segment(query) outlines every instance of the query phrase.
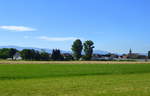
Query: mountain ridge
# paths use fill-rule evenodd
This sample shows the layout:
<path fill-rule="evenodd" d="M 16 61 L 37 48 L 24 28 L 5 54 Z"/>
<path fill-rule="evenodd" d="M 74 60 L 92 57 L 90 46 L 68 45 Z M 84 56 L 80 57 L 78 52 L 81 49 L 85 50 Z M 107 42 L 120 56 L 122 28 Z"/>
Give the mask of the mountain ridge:
<path fill-rule="evenodd" d="M 49 53 L 53 53 L 52 52 L 53 49 L 48 48 L 44 48 L 30 47 L 24 47 L 12 45 L 7 45 L 9 46 L 0 46 L 0 48 L 15 48 L 20 51 L 24 49 L 34 49 L 39 51 L 44 50 Z M 97 54 L 107 54 L 111 52 L 100 50 L 94 50 L 94 52 L 92 53 Z M 63 50 L 60 51 L 63 53 L 73 53 L 71 51 Z"/>

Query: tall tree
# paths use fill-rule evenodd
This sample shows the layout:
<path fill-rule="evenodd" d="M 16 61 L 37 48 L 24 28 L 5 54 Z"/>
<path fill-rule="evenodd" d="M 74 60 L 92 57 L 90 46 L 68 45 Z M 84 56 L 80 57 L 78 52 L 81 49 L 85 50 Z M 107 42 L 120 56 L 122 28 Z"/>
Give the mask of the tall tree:
<path fill-rule="evenodd" d="M 51 57 L 52 60 L 56 61 L 60 61 L 64 60 L 63 55 L 62 57 L 61 53 L 59 49 L 53 49 Z"/>
<path fill-rule="evenodd" d="M 71 49 L 72 49 L 73 53 L 73 56 L 75 60 L 79 60 L 80 59 L 82 55 L 81 55 L 83 47 L 82 42 L 80 39 L 78 39 L 74 41 Z"/>
<path fill-rule="evenodd" d="M 85 41 L 83 45 L 84 45 L 84 52 L 85 54 L 84 59 L 87 60 L 91 60 L 92 54 L 93 54 L 93 50 L 94 46 L 92 45 L 94 45 L 93 41 L 89 40 L 88 40 L 86 41 Z"/>
<path fill-rule="evenodd" d="M 150 51 L 148 51 L 148 59 L 150 59 Z"/>

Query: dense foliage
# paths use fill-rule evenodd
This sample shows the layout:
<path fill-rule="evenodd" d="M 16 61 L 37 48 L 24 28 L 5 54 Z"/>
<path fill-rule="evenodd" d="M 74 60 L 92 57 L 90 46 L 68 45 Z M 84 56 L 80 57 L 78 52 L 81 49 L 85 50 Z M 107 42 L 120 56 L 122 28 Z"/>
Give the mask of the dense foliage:
<path fill-rule="evenodd" d="M 49 54 L 50 53 L 44 52 L 40 52 L 36 50 L 32 49 L 24 49 L 20 52 L 21 54 L 21 56 L 23 60 L 49 60 L 50 59 Z"/>
<path fill-rule="evenodd" d="M 51 57 L 51 59 L 55 61 L 59 61 L 64 60 L 63 55 L 62 57 L 61 53 L 59 49 L 53 49 Z"/>
<path fill-rule="evenodd" d="M 74 41 L 71 49 L 72 49 L 74 59 L 77 60 L 79 60 L 80 59 L 82 55 L 81 54 L 83 46 L 81 41 L 82 40 L 78 39 Z"/>
<path fill-rule="evenodd" d="M 0 58 L 4 59 L 11 58 L 13 59 L 13 55 L 15 55 L 15 53 L 19 50 L 12 48 L 2 48 L 4 49 L 0 49 Z"/>
<path fill-rule="evenodd" d="M 84 59 L 87 60 L 91 60 L 92 54 L 93 54 L 93 50 L 94 46 L 92 45 L 94 45 L 93 41 L 89 40 L 88 40 L 86 41 L 85 41 L 83 45 L 84 45 L 84 52 L 85 54 Z"/>

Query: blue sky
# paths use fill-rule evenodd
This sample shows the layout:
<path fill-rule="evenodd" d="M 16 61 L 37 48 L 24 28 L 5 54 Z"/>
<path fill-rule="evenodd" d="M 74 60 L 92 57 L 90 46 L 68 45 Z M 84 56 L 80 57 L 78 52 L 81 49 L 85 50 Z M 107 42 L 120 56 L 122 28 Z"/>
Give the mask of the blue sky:
<path fill-rule="evenodd" d="M 144 53 L 150 50 L 150 38 L 149 40 L 150 32 L 150 0 L 0 0 L 0 34 L 1 32 L 0 39 L 0 46 L 9 45 L 26 46 L 30 47 L 51 48 L 49 49 L 55 48 L 59 48 L 65 50 L 70 50 L 70 45 L 71 47 L 73 41 L 77 38 L 81 38 L 81 40 L 93 40 L 95 43 L 95 49 L 118 53 L 126 53 L 131 47 L 135 53 L 136 52 Z"/>

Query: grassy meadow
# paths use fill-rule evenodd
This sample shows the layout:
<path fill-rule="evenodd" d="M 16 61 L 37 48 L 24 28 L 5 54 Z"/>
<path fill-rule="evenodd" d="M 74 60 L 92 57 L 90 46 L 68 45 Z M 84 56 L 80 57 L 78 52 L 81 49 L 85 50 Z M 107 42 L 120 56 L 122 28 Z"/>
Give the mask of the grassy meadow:
<path fill-rule="evenodd" d="M 2 61 L 4 64 L 0 63 L 0 96 L 150 96 L 150 64 L 143 63 L 133 64 L 127 63 L 129 64 L 119 64 L 117 61 L 115 65 L 114 62 L 111 64 L 108 63 L 104 64 L 93 63 L 88 64 L 88 63 L 85 64 L 84 65 L 82 61 L 81 64 L 76 64 L 72 62 L 68 62 L 64 62 L 60 64 L 49 64 L 45 63 L 41 64 L 36 64 L 32 62 L 25 64 L 25 60 L 23 64 L 14 62 L 11 64 L 6 64 Z M 101 63 L 103 62 L 98 62 Z"/>

